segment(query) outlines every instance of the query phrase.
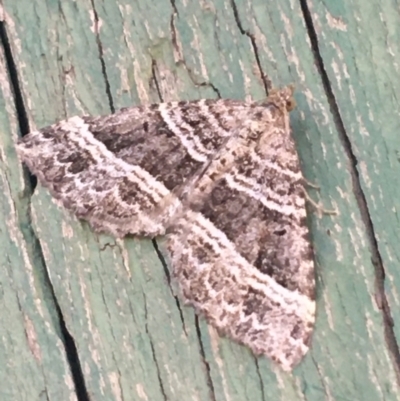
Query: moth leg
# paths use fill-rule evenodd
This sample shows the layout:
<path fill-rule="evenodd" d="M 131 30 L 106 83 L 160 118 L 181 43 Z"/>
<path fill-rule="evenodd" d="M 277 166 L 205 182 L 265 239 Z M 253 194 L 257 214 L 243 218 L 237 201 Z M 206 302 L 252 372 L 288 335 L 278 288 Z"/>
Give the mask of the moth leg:
<path fill-rule="evenodd" d="M 319 217 L 321 218 L 323 214 L 330 215 L 338 215 L 339 213 L 337 209 L 326 209 L 321 202 L 317 202 L 310 197 L 310 196 L 304 188 L 304 192 L 306 200 L 316 211 Z"/>
<path fill-rule="evenodd" d="M 316 184 L 313 183 L 313 182 L 306 180 L 308 179 L 303 178 L 302 181 L 303 181 L 303 185 L 319 191 L 320 190 L 320 186 Z"/>

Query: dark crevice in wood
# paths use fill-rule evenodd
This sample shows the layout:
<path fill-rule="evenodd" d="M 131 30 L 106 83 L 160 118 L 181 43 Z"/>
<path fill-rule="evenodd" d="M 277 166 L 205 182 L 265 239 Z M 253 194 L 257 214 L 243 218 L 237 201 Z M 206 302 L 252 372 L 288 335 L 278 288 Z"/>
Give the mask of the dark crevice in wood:
<path fill-rule="evenodd" d="M 254 361 L 256 366 L 256 370 L 258 378 L 259 378 L 261 395 L 262 401 L 267 401 L 265 397 L 264 385 L 261 372 L 260 373 L 260 368 L 258 363 L 258 359 L 255 355 L 254 357 Z"/>
<path fill-rule="evenodd" d="M 5 22 L 0 21 L 0 42 L 3 48 L 7 70 L 11 85 L 14 98 L 15 109 L 16 111 L 20 133 L 22 137 L 26 135 L 30 132 L 29 122 L 24 103 L 16 66 L 6 29 Z M 37 187 L 37 178 L 26 169 L 25 170 L 30 186 L 31 192 Z"/>
<path fill-rule="evenodd" d="M 174 293 L 171 282 L 171 278 L 169 269 L 164 257 L 158 246 L 157 241 L 153 238 L 152 242 L 158 257 L 159 258 L 164 269 L 164 270 L 171 293 L 175 300 L 176 305 L 179 312 L 180 317 L 182 325 L 182 329 L 187 337 L 187 332 L 182 310 L 179 299 Z"/>
<path fill-rule="evenodd" d="M 170 0 L 173 9 L 173 13 L 171 15 L 170 22 L 170 26 L 172 41 L 172 45 L 179 59 L 176 63 L 178 65 L 183 65 L 187 72 L 190 79 L 196 87 L 207 87 L 211 88 L 216 95 L 221 98 L 220 92 L 214 84 L 210 82 L 198 82 L 195 75 L 184 59 L 181 49 L 178 43 L 178 36 L 175 22 L 177 17 L 179 17 L 179 13 L 176 4 L 174 0 Z"/>
<path fill-rule="evenodd" d="M 152 65 L 151 63 L 152 73 L 152 78 L 154 82 L 155 87 L 160 100 L 162 102 L 164 101 L 158 81 L 157 76 L 157 65 L 156 60 L 152 59 Z"/>
<path fill-rule="evenodd" d="M 106 89 L 106 93 L 108 100 L 110 109 L 113 114 L 115 111 L 114 103 L 111 92 L 111 89 L 108 77 L 106 66 L 104 59 L 104 55 L 103 46 L 100 38 L 99 25 L 99 21 L 98 14 L 95 7 L 94 0 L 91 0 L 92 10 L 93 8 L 94 22 L 94 27 L 98 49 L 99 54 L 99 58 L 101 65 L 102 74 L 105 82 Z"/>
<path fill-rule="evenodd" d="M 178 39 L 176 27 L 175 22 L 177 17 L 179 17 L 179 14 L 174 0 L 170 0 L 173 10 L 173 11 L 170 18 L 170 27 L 172 39 L 172 44 L 174 49 L 177 54 L 180 54 L 180 49 L 178 43 Z"/>
<path fill-rule="evenodd" d="M 30 132 L 29 123 L 24 103 L 21 89 L 18 78 L 18 74 L 16 66 L 12 52 L 4 21 L 0 21 L 0 41 L 4 51 L 6 65 L 12 88 L 14 97 L 15 106 L 17 114 L 19 127 L 22 137 Z"/>
<path fill-rule="evenodd" d="M 200 350 L 200 354 L 202 359 L 203 365 L 204 363 L 207 379 L 207 383 L 210 393 L 210 397 L 211 401 L 216 401 L 216 398 L 215 391 L 212 379 L 210 370 L 210 366 L 207 360 L 205 355 L 204 348 L 202 340 L 201 332 L 199 324 L 199 318 L 196 314 L 195 317 L 195 323 L 196 331 L 199 343 Z"/>
<path fill-rule="evenodd" d="M 175 0 L 170 0 L 170 2 L 175 14 L 178 15 L 179 15 L 176 5 L 176 4 Z"/>
<path fill-rule="evenodd" d="M 69 365 L 77 397 L 79 401 L 89 401 L 90 399 L 88 395 L 76 346 L 73 338 L 67 328 L 48 273 L 40 242 L 33 229 L 31 223 L 31 217 L 29 212 L 30 202 L 26 202 L 24 209 L 20 212 L 26 214 L 29 224 L 24 226 L 21 230 L 27 244 L 31 244 L 30 248 L 40 262 L 40 270 L 44 283 L 44 288 L 48 292 L 55 307 L 58 323 L 65 352 Z M 22 92 L 18 77 L 17 67 L 13 57 L 11 48 L 6 29 L 5 23 L 0 21 L 0 41 L 4 51 L 7 68 L 14 96 L 15 107 L 18 119 L 19 128 L 22 136 L 28 134 L 30 130 L 26 109 L 24 105 Z M 32 194 L 36 185 L 36 177 L 27 172 L 29 184 L 29 193 Z"/>
<path fill-rule="evenodd" d="M 206 87 L 211 88 L 211 89 L 217 96 L 220 100 L 222 98 L 221 94 L 219 90 L 213 83 L 209 82 L 197 82 L 191 69 L 184 63 L 186 69 L 188 73 L 189 77 L 193 83 L 196 87 Z"/>
<path fill-rule="evenodd" d="M 161 373 L 159 365 L 157 360 L 153 342 L 149 331 L 147 323 L 148 315 L 147 306 L 147 302 L 145 293 L 143 293 L 144 300 L 144 304 L 145 320 L 146 321 L 145 326 L 145 330 L 148 337 L 152 353 L 153 360 L 155 365 L 158 379 L 160 387 L 161 392 L 165 401 L 168 401 L 168 398 L 165 392 L 162 379 L 161 377 Z"/>
<path fill-rule="evenodd" d="M 246 35 L 249 39 L 252 46 L 253 51 L 263 84 L 265 92 L 267 96 L 271 87 L 271 83 L 268 77 L 264 72 L 262 68 L 261 62 L 258 49 L 254 35 L 250 32 L 244 29 L 242 24 L 240 20 L 239 13 L 236 5 L 235 0 L 231 0 L 231 3 L 236 23 L 242 35 Z"/>
<path fill-rule="evenodd" d="M 324 395 L 320 397 L 322 398 L 320 399 L 329 399 L 331 398 L 329 392 L 326 387 L 326 382 L 325 375 L 321 373 L 321 370 L 319 365 L 315 357 L 311 355 L 311 359 L 314 366 L 319 379 L 320 384 L 321 382 L 321 387 L 315 387 L 316 390 L 321 392 Z M 302 393 L 306 394 L 307 389 L 305 388 L 304 388 Z M 304 385 L 307 385 L 307 382 L 305 380 Z M 331 357 L 330 354 L 329 357 Z"/>
<path fill-rule="evenodd" d="M 78 400 L 81 401 L 91 401 L 87 390 L 85 381 L 76 345 L 74 339 L 68 330 L 65 323 L 62 312 L 55 295 L 51 285 L 51 289 L 55 306 L 60 323 L 61 331 L 68 361 L 71 371 Z"/>
<path fill-rule="evenodd" d="M 219 90 L 213 83 L 209 82 L 196 82 L 196 81 L 190 68 L 186 65 L 185 66 L 189 75 L 189 77 L 196 87 L 206 87 L 211 88 L 211 89 L 217 96 L 220 100 L 222 98 L 221 94 Z"/>
<path fill-rule="evenodd" d="M 384 333 L 388 349 L 391 356 L 396 374 L 398 385 L 400 385 L 400 353 L 393 327 L 394 325 L 389 304 L 385 292 L 385 271 L 381 255 L 379 249 L 371 216 L 369 212 L 368 205 L 362 186 L 357 166 L 358 162 L 356 155 L 354 153 L 351 141 L 347 134 L 333 91 L 319 48 L 318 38 L 313 23 L 311 14 L 307 4 L 307 0 L 300 0 L 301 8 L 311 43 L 316 65 L 322 80 L 323 86 L 338 133 L 349 162 L 349 168 L 351 175 L 353 189 L 366 231 L 370 246 L 371 256 L 371 260 L 375 269 L 375 284 L 378 300 L 378 306 L 382 312 Z"/>
<path fill-rule="evenodd" d="M 24 236 L 29 236 L 26 242 L 31 244 L 31 246 L 34 250 L 38 260 L 40 260 L 40 270 L 44 289 L 49 293 L 49 297 L 55 308 L 55 312 L 60 332 L 60 337 L 64 346 L 65 353 L 68 363 L 78 401 L 90 401 L 78 353 L 74 339 L 68 330 L 59 304 L 49 275 L 47 270 L 42 248 L 39 239 L 30 225 L 25 231 Z M 30 213 L 27 210 L 26 213 Z M 31 222 L 30 217 L 29 220 Z"/>
<path fill-rule="evenodd" d="M 29 203 L 27 203 L 27 209 L 25 212 L 28 216 L 29 225 L 22 230 L 26 243 L 29 244 L 35 255 L 35 259 L 39 260 L 37 267 L 41 277 L 38 281 L 43 283 L 43 291 L 47 293 L 50 300 L 55 309 L 55 314 L 61 338 L 71 374 L 76 394 L 78 401 L 90 401 L 84 378 L 79 356 L 75 342 L 72 336 L 68 330 L 59 304 L 47 269 L 40 241 L 32 227 L 31 223 L 31 219 L 29 211 Z"/>
<path fill-rule="evenodd" d="M 178 62 L 185 67 L 187 72 L 190 79 L 196 87 L 208 87 L 212 89 L 214 91 L 218 98 L 222 98 L 220 92 L 216 86 L 209 82 L 197 82 L 195 77 L 191 70 L 186 64 L 184 60 L 182 60 Z M 159 96 L 161 102 L 164 102 L 157 76 L 157 64 L 155 60 L 153 58 L 152 63 L 152 80 L 154 81 L 158 96 Z"/>

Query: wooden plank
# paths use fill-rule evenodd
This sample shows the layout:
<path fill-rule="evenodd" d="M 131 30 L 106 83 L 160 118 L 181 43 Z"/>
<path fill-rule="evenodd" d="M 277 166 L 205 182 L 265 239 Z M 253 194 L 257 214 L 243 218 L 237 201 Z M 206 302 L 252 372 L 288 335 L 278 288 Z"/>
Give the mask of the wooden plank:
<path fill-rule="evenodd" d="M 379 275 L 385 274 L 386 280 L 378 279 L 377 298 L 387 298 L 388 305 L 384 307 L 385 299 L 378 301 L 385 309 L 382 313 L 395 322 L 393 329 L 397 339 L 399 338 L 400 304 L 399 292 L 400 284 L 399 264 L 400 258 L 400 216 L 400 174 L 399 163 L 400 157 L 399 116 L 397 95 L 400 89 L 398 60 L 400 55 L 400 41 L 399 17 L 395 8 L 399 6 L 398 2 L 385 1 L 381 2 L 345 1 L 323 6 L 317 2 L 312 2 L 312 17 L 322 29 L 317 29 L 317 36 L 327 75 L 342 123 L 341 131 L 348 141 L 348 147 L 353 157 L 352 164 L 366 202 L 365 219 L 370 220 L 371 225 L 369 231 L 373 239 L 375 251 L 371 252 Z M 397 344 L 392 344 L 396 364 L 400 366 Z M 388 341 L 393 342 L 388 332 Z M 378 287 L 383 280 L 383 288 Z M 374 31 L 371 36 L 371 26 Z"/>
<path fill-rule="evenodd" d="M 43 261 L 37 251 L 37 242 L 30 225 L 30 190 L 26 175 L 17 159 L 14 146 L 18 133 L 17 117 L 14 106 L 14 99 L 9 82 L 3 49 L 0 47 L 0 111 L 0 157 L 0 242 L 1 246 L 0 259 L 0 381 L 2 385 L 0 389 L 0 399 L 6 401 L 11 400 L 40 399 L 56 400 L 54 399 L 77 400 L 75 390 L 60 331 L 59 320 L 48 284 L 45 278 Z"/>
<path fill-rule="evenodd" d="M 371 261 L 370 238 L 354 189 L 354 173 L 340 132 L 315 61 L 301 5 L 293 0 L 270 5 L 261 0 L 200 2 L 136 1 L 21 1 L 3 0 L 6 25 L 31 126 L 42 126 L 76 113 L 106 113 L 123 106 L 162 100 L 208 97 L 262 98 L 266 95 L 262 75 L 268 74 L 275 84 L 296 83 L 298 107 L 290 119 L 307 178 L 322 188 L 310 194 L 329 208 L 334 205 L 341 213 L 336 217 L 309 215 L 316 257 L 318 282 L 318 318 L 311 352 L 292 374 L 286 374 L 264 358 L 255 359 L 247 349 L 217 336 L 203 321 L 197 322 L 192 310 L 183 306 L 174 295 L 174 288 L 152 242 L 131 238 L 121 242 L 104 235 L 99 236 L 55 205 L 46 191 L 37 188 L 32 199 L 31 213 L 52 287 L 68 331 L 75 343 L 87 393 L 94 400 L 146 399 L 151 400 L 273 400 L 339 400 L 346 399 L 383 400 L 400 398 L 396 380 L 396 369 L 385 336 L 382 313 L 376 302 L 376 271 Z M 357 41 L 357 29 L 367 29 L 370 20 L 357 19 L 361 5 L 353 1 L 328 11 L 310 2 L 323 58 L 338 106 L 357 149 L 356 155 L 363 164 L 361 181 L 371 213 L 385 267 L 390 267 L 391 305 L 396 306 L 396 252 L 387 235 L 398 233 L 393 219 L 378 211 L 397 209 L 398 201 L 390 197 L 394 190 L 380 178 L 382 171 L 391 180 L 397 180 L 393 168 L 398 141 L 390 132 L 381 139 L 376 133 L 384 131 L 383 121 L 391 121 L 386 127 L 397 127 L 394 116 L 395 100 L 389 101 L 385 84 L 393 76 L 381 70 L 385 80 L 371 85 L 368 58 L 364 60 L 362 72 L 348 67 L 351 60 L 361 58 L 362 46 L 349 46 L 348 36 Z M 388 1 L 382 7 L 390 34 L 392 52 L 397 53 L 395 22 Z M 51 386 L 58 385 L 60 366 L 65 366 L 61 355 L 49 370 Z M 11 264 L 19 280 L 29 270 L 24 261 Z M 35 294 L 35 302 L 45 303 L 54 315 L 54 306 L 41 294 Z M 364 137 L 355 117 L 360 116 L 371 136 Z M 331 51 L 333 41 L 342 42 L 341 53 Z M 22 369 L 16 369 L 15 374 L 23 384 L 25 378 Z M 354 101 L 352 93 L 365 96 L 363 103 Z M 46 352 L 61 351 L 49 341 Z M 375 161 L 368 158 L 376 149 L 381 157 Z M 382 66 L 391 59 L 373 57 Z M 32 270 L 40 272 L 40 262 L 34 260 Z M 39 327 L 44 322 L 35 315 L 33 321 Z M 380 111 L 380 103 L 388 101 L 386 111 Z M 10 144 L 13 131 L 4 130 Z M 384 153 L 384 146 L 392 146 L 393 152 Z M 23 335 L 22 328 L 15 327 L 16 335 Z M 29 193 L 20 202 L 30 203 Z M 13 152 L 9 158 L 18 166 Z M 21 179 L 11 178 L 13 185 Z"/>

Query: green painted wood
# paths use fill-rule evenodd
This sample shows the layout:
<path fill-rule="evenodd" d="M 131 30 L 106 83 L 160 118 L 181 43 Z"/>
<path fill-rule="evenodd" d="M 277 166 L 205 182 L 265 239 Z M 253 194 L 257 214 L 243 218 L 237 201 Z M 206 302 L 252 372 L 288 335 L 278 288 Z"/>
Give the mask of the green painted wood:
<path fill-rule="evenodd" d="M 313 2 L 313 18 L 326 28 L 318 32 L 321 51 L 343 123 L 345 131 L 351 142 L 353 152 L 358 164 L 357 169 L 361 185 L 367 201 L 368 212 L 372 221 L 375 237 L 386 275 L 385 292 L 395 324 L 394 329 L 397 339 L 400 335 L 400 301 L 399 297 L 400 279 L 399 269 L 400 255 L 400 127 L 398 94 L 400 90 L 399 73 L 400 41 L 399 18 L 397 11 L 400 5 L 399 1 L 367 2 L 361 1 L 332 2 L 323 6 L 317 2 Z"/>
<path fill-rule="evenodd" d="M 50 294 L 48 284 L 44 277 L 44 266 L 37 250 L 37 244 L 30 225 L 30 192 L 25 175 L 15 153 L 14 143 L 18 135 L 17 119 L 3 51 L 0 47 L 0 123 L 0 339 L 0 400 L 50 400 L 61 399 L 73 401 L 77 399 L 60 332 L 59 322 L 54 303 Z"/>
<path fill-rule="evenodd" d="M 266 73 L 277 86 L 295 82 L 297 107 L 290 118 L 306 177 L 320 186 L 320 191 L 309 190 L 312 197 L 340 211 L 337 217 L 309 214 L 317 267 L 317 324 L 310 353 L 292 374 L 286 374 L 264 358 L 254 358 L 247 349 L 219 336 L 175 297 L 175 289 L 151 241 L 130 238 L 123 241 L 92 233 L 88 226 L 57 207 L 45 190 L 37 188 L 33 195 L 26 189 L 12 145 L 17 134 L 16 119 L 11 96 L 2 93 L 8 108 L 0 107 L 2 129 L 2 176 L 13 190 L 2 191 L 5 211 L 10 205 L 21 210 L 14 225 L 4 223 L 1 232 L 8 244 L 1 274 L 12 272 L 12 284 L 2 284 L 4 294 L 15 301 L 22 294 L 32 325 L 51 339 L 39 343 L 44 355 L 54 355 L 51 367 L 43 363 L 36 372 L 21 344 L 10 354 L 8 342 L 0 342 L 0 365 L 15 366 L 12 374 L 18 384 L 3 399 L 26 399 L 25 389 L 60 389 L 59 395 L 46 390 L 48 400 L 73 399 L 66 391 L 74 391 L 60 337 L 61 327 L 46 279 L 47 273 L 67 329 L 74 340 L 88 395 L 93 400 L 306 400 L 400 400 L 397 378 L 398 369 L 386 337 L 379 300 L 387 296 L 395 324 L 398 318 L 398 211 L 398 123 L 396 57 L 399 51 L 399 17 L 394 12 L 396 4 L 388 1 L 308 2 L 323 62 L 344 127 L 358 163 L 357 167 L 387 277 L 383 293 L 376 284 L 377 274 L 371 259 L 371 243 L 354 184 L 355 174 L 343 141 L 343 133 L 326 92 L 314 56 L 300 3 L 294 0 L 271 4 L 262 0 L 230 1 L 105 0 L 101 1 L 3 0 L 5 26 L 12 48 L 31 128 L 43 126 L 70 115 L 109 113 L 113 108 L 155 101 L 209 97 L 264 98 L 265 92 L 262 76 Z M 9 337 L 25 339 L 24 324 L 12 326 L 10 322 L 21 321 L 23 307 L 15 307 L 2 317 Z M 43 261 L 32 251 L 27 258 L 20 254 L 25 247 L 32 247 L 36 239 L 40 242 Z M 34 305 L 45 305 L 47 314 L 36 314 Z M 0 376 L 11 382 L 9 370 L 1 367 Z M 30 400 L 44 396 L 32 390 Z M 7 74 L 2 75 L 2 89 L 8 81 Z M 15 245 L 15 235 L 22 239 Z"/>

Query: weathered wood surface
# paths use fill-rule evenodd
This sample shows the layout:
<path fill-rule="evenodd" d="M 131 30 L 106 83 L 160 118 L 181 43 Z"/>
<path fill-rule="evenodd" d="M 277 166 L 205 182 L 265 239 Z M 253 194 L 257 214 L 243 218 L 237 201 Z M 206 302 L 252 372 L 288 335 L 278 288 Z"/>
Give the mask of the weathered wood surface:
<path fill-rule="evenodd" d="M 400 299 L 400 154 L 399 117 L 400 3 L 388 0 L 318 1 L 216 0 L 212 1 L 122 0 L 1 0 L 0 5 L 0 153 L 1 173 L 0 256 L 0 400 L 14 400 L 171 400 L 253 401 L 280 400 L 400 400 L 399 377 Z M 338 217 L 309 215 L 317 264 L 318 317 L 310 353 L 292 375 L 285 373 L 264 358 L 255 359 L 246 348 L 221 338 L 176 299 L 165 268 L 152 242 L 132 238 L 121 242 L 105 235 L 99 236 L 54 204 L 47 192 L 38 186 L 33 190 L 27 173 L 18 162 L 13 145 L 20 134 L 71 115 L 108 113 L 122 106 L 158 101 L 207 97 L 262 98 L 266 95 L 262 75 L 267 74 L 277 86 L 295 82 L 297 107 L 290 119 L 307 178 L 322 188 L 310 194 L 328 208 L 337 207 Z"/>

